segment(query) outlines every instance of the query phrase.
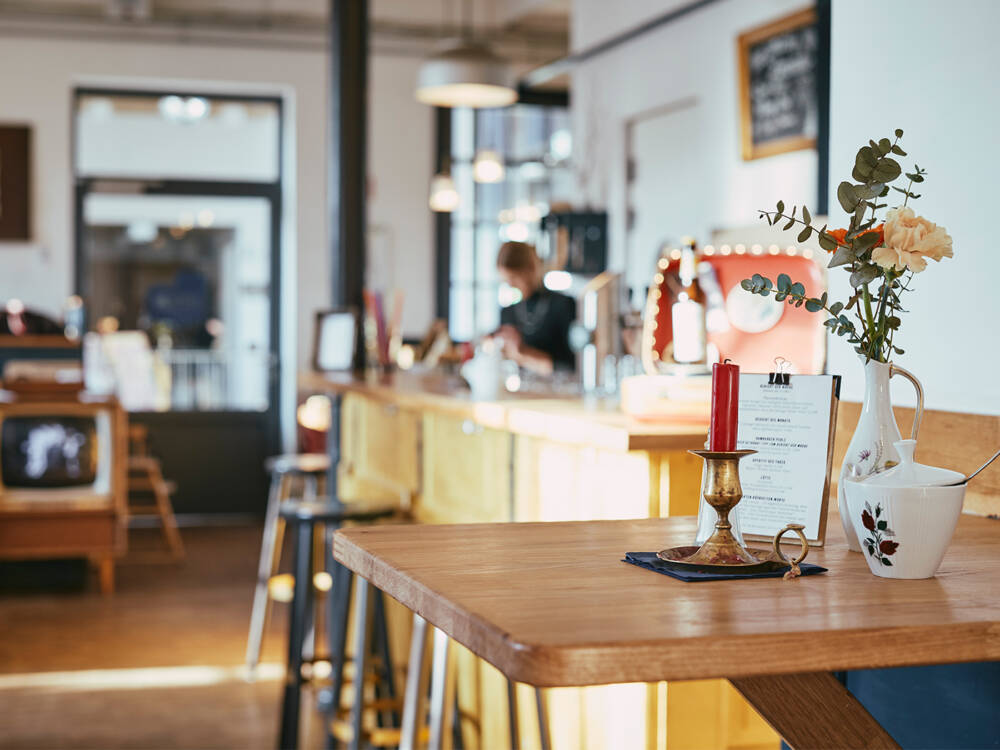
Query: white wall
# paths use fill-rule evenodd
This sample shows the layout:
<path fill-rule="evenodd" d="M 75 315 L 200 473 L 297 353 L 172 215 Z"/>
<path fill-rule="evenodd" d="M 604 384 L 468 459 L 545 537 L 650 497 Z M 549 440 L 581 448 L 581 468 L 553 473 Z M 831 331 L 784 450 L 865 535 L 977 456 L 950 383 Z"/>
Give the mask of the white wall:
<path fill-rule="evenodd" d="M 816 154 L 811 149 L 744 163 L 740 151 L 736 40 L 740 33 L 801 8 L 802 0 L 721 0 L 580 64 L 572 74 L 575 161 L 581 165 L 581 203 L 609 210 L 610 262 L 614 270 L 625 270 L 632 286 L 645 285 L 655 270 L 656 240 L 692 234 L 704 244 L 714 228 L 755 225 L 758 208 L 772 206 L 780 197 L 791 203 L 816 203 Z M 578 52 L 683 4 L 679 1 L 631 0 L 610 4 L 602 0 L 574 0 L 571 47 Z M 627 243 L 626 122 L 647 117 L 653 109 L 677 107 L 677 114 L 660 114 L 642 122 L 633 141 L 639 174 L 636 195 L 643 214 L 637 222 L 639 241 Z M 661 131 L 652 138 L 642 132 L 655 122 Z M 659 169 L 665 177 L 661 181 L 647 177 Z M 694 190 L 698 200 L 687 200 Z"/>
<path fill-rule="evenodd" d="M 928 408 L 1000 415 L 1000 335 L 997 331 L 996 286 L 1000 273 L 994 190 L 1000 149 L 995 126 L 1000 114 L 1000 95 L 994 78 L 1000 62 L 996 31 L 1000 26 L 1000 4 L 992 0 L 964 0 L 945 4 L 935 0 L 834 0 L 832 21 L 831 124 L 831 196 L 840 180 L 848 179 L 857 149 L 871 138 L 888 137 L 897 126 L 905 131 L 903 146 L 909 155 L 901 161 L 908 172 L 914 161 L 929 172 L 912 207 L 920 214 L 945 227 L 954 239 L 954 256 L 919 273 L 903 304 L 908 310 L 896 341 L 907 352 L 896 360 L 923 380 Z M 829 369 L 846 374 L 846 398 L 859 399 L 864 389 L 859 367 L 849 346 L 830 346 Z M 905 382 L 893 388 L 896 403 L 912 403 L 911 390 Z M 834 292 L 847 297 L 846 274 L 830 273 Z M 858 50 L 863 50 L 865 76 L 859 76 Z M 860 117 L 853 103 L 866 102 Z M 843 216 L 834 199 L 831 214 Z"/>
<path fill-rule="evenodd" d="M 1000 261 L 990 207 L 993 172 L 1000 159 L 994 124 L 1000 114 L 1000 97 L 991 72 L 1000 69 L 1000 50 L 993 33 L 1000 23 L 1000 4 L 992 0 L 965 0 L 945 6 L 936 0 L 833 0 L 831 95 L 831 214 L 842 218 L 835 196 L 838 181 L 848 179 L 857 147 L 898 127 L 905 129 L 906 168 L 915 160 L 930 172 L 916 210 L 946 227 L 954 239 L 955 257 L 920 274 L 905 303 L 909 310 L 897 341 L 907 352 L 896 360 L 924 380 L 927 408 L 1000 414 L 1000 394 L 995 373 L 1000 366 L 992 287 L 1000 276 Z M 682 206 L 695 234 L 713 227 L 739 227 L 756 223 L 756 208 L 772 206 L 779 196 L 788 203 L 815 202 L 816 157 L 810 150 L 746 163 L 739 156 L 735 45 L 740 32 L 801 8 L 801 0 L 721 0 L 578 66 L 572 75 L 575 148 L 582 167 L 581 203 L 609 209 L 612 264 L 635 280 L 650 272 L 650 249 L 626 247 L 625 121 L 641 112 L 693 99 L 672 122 L 666 115 L 658 127 L 664 137 L 640 133 L 639 174 L 703 164 L 698 183 L 680 181 L 698 196 Z M 577 52 L 683 4 L 679 1 L 627 0 L 610 5 L 602 0 L 574 0 L 572 48 Z M 839 340 L 830 340 L 828 370 L 845 375 L 844 398 L 858 401 L 864 392 L 861 369 L 851 348 Z M 644 207 L 663 201 L 662 225 L 678 225 L 666 179 L 640 182 L 664 193 L 640 196 Z M 830 273 L 833 295 L 847 298 L 846 273 Z M 893 386 L 896 403 L 913 404 L 912 389 L 904 383 Z M 650 238 L 649 216 L 647 209 L 637 223 L 637 233 Z M 859 75 L 859 50 L 864 50 L 863 76 Z M 691 137 L 667 138 L 666 134 L 687 132 Z"/>
<path fill-rule="evenodd" d="M 33 242 L 28 245 L 0 244 L 0 299 L 16 296 L 32 306 L 57 315 L 73 284 L 73 235 L 70 130 L 72 88 L 80 83 L 158 88 L 176 85 L 192 91 L 277 94 L 285 97 L 292 127 L 286 144 L 285 279 L 283 291 L 286 307 L 284 360 L 290 366 L 307 363 L 312 345 L 313 312 L 330 304 L 326 203 L 326 54 L 316 50 L 217 48 L 196 44 L 102 42 L 0 36 L 0 121 L 29 123 L 33 128 Z M 433 259 L 432 220 L 426 205 L 433 139 L 431 110 L 412 98 L 417 59 L 375 56 L 370 67 L 370 123 L 369 159 L 372 178 L 368 220 L 395 238 L 392 249 L 407 282 L 407 333 L 421 334 L 430 322 L 433 302 Z"/>

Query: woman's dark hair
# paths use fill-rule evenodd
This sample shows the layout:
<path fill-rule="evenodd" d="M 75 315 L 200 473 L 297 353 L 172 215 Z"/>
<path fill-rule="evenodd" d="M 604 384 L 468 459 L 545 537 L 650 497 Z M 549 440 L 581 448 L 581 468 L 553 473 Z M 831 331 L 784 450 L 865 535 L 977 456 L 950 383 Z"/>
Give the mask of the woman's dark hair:
<path fill-rule="evenodd" d="M 497 267 L 516 272 L 532 272 L 538 270 L 539 260 L 534 246 L 527 243 L 510 241 L 502 244 L 499 250 L 497 258 Z"/>

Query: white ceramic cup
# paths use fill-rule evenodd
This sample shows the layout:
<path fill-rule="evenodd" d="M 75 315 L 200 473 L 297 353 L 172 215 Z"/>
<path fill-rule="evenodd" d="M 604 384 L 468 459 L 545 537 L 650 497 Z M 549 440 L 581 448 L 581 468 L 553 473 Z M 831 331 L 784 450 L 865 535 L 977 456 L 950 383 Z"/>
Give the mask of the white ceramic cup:
<path fill-rule="evenodd" d="M 920 579 L 933 577 L 940 565 L 952 538 L 963 504 L 966 485 L 950 486 L 881 486 L 860 480 L 845 478 L 843 482 L 851 521 L 857 534 L 866 561 L 873 575 L 887 578 Z"/>

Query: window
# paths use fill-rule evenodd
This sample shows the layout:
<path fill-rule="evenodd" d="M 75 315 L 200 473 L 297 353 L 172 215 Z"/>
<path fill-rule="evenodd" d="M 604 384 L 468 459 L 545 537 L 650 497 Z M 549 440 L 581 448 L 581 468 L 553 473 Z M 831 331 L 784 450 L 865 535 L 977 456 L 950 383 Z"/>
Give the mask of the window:
<path fill-rule="evenodd" d="M 543 260 L 547 253 L 541 234 L 541 220 L 558 202 L 568 202 L 573 194 L 573 176 L 570 165 L 571 141 L 568 109 L 562 105 L 519 104 L 503 109 L 453 109 L 451 115 L 451 173 L 460 197 L 460 205 L 450 216 L 449 330 L 453 340 L 468 341 L 498 328 L 501 299 L 509 305 L 514 300 L 507 290 L 501 290 L 495 266 L 497 250 L 502 242 L 512 240 L 535 243 Z M 474 173 L 476 153 L 494 151 L 503 167 L 503 178 L 495 182 L 478 182 Z"/>

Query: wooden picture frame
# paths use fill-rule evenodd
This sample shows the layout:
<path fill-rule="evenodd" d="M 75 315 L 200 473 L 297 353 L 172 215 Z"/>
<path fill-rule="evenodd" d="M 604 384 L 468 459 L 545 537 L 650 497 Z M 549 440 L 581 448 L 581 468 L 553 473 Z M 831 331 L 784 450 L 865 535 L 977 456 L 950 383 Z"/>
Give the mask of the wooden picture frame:
<path fill-rule="evenodd" d="M 810 7 L 745 32 L 738 37 L 737 49 L 742 159 L 748 161 L 793 151 L 816 147 L 819 113 L 816 82 L 819 70 L 817 16 L 814 8 Z M 785 107 L 771 123 L 760 122 L 763 116 L 758 114 L 760 101 L 776 90 L 789 85 L 796 86 L 795 96 L 772 98 L 773 108 Z M 771 63 L 779 58 L 786 63 L 777 73 Z M 774 129 L 776 135 L 770 136 L 760 132 L 765 129 Z"/>
<path fill-rule="evenodd" d="M 360 327 L 360 318 L 356 309 L 348 307 L 317 311 L 315 317 L 312 363 L 313 369 L 318 372 L 349 371 L 354 367 L 354 354 Z M 351 339 L 338 343 L 337 351 L 331 351 L 331 339 L 323 333 L 329 331 L 330 324 L 342 326 L 344 330 L 351 330 Z"/>
<path fill-rule="evenodd" d="M 0 241 L 29 241 L 31 237 L 31 127 L 24 125 L 0 125 Z"/>

